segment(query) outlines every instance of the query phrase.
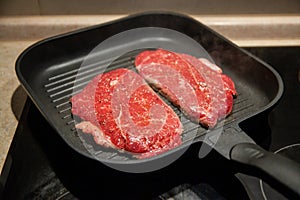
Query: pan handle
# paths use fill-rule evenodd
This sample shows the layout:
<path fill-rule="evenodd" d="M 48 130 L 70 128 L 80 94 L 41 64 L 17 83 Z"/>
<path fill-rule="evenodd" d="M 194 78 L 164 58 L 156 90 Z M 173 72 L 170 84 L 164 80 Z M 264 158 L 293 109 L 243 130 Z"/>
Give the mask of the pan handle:
<path fill-rule="evenodd" d="M 241 143 L 234 146 L 231 150 L 230 154 L 231 160 L 237 161 L 252 166 L 257 167 L 267 173 L 280 182 L 285 185 L 296 193 L 300 196 L 300 164 L 280 155 L 269 152 L 263 149 L 256 144 L 248 143 Z"/>

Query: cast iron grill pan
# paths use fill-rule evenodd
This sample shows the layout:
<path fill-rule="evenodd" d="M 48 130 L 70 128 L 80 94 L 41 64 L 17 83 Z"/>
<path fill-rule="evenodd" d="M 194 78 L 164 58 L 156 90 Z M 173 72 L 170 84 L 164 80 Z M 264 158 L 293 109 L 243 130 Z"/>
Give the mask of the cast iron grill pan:
<path fill-rule="evenodd" d="M 242 121 L 253 116 L 270 110 L 280 98 L 283 92 L 283 84 L 281 78 L 274 69 L 240 48 L 209 28 L 189 17 L 173 13 L 142 13 L 108 23 L 87 28 L 43 40 L 26 49 L 19 57 L 16 63 L 16 71 L 19 79 L 30 97 L 46 119 L 58 133 L 73 149 L 86 156 L 95 159 L 86 149 L 78 136 L 78 133 L 74 127 L 74 120 L 71 113 L 71 105 L 69 100 L 73 93 L 74 79 L 79 77 L 82 82 L 77 86 L 82 87 L 101 71 L 101 66 L 105 63 L 105 59 L 84 66 L 78 71 L 85 58 L 97 45 L 111 36 L 130 29 L 145 27 L 159 27 L 180 32 L 195 40 L 207 51 L 216 64 L 222 68 L 223 72 L 231 77 L 236 85 L 238 95 L 234 102 L 233 113 L 224 120 L 223 132 L 217 143 L 212 145 L 218 152 L 227 158 L 260 168 L 279 181 L 299 194 L 300 167 L 292 161 L 266 151 L 255 145 L 253 140 L 242 131 L 238 125 Z M 207 130 L 183 118 L 184 130 L 183 137 L 183 144 L 179 147 L 149 159 L 136 160 L 130 159 L 128 155 L 113 150 L 109 150 L 94 146 L 92 141 L 87 142 L 96 158 L 105 163 L 128 166 L 129 171 L 137 165 L 136 170 L 143 168 L 150 162 L 165 162 L 172 158 L 173 154 L 188 147 L 191 142 L 203 141 L 207 134 L 212 139 L 204 142 L 213 141 L 214 133 L 205 134 Z M 110 68 L 124 67 L 133 69 L 133 60 L 137 52 L 131 52 L 118 59 L 110 65 Z M 168 35 L 164 35 L 159 38 L 149 37 L 144 39 L 151 42 L 161 42 L 162 38 L 174 44 L 179 43 L 172 38 L 168 38 Z M 81 88 L 75 88 L 76 94 Z M 180 111 L 173 107 L 180 116 Z M 176 47 L 170 50 L 178 51 Z M 197 137 L 193 138 L 195 132 Z M 273 168 L 269 166 L 278 166 Z"/>
<path fill-rule="evenodd" d="M 76 69 L 55 75 L 47 78 L 48 82 L 45 86 L 45 95 L 49 96 L 50 99 L 62 121 L 62 123 L 69 128 L 69 135 L 78 137 L 78 131 L 75 127 L 76 120 L 71 112 L 71 103 L 69 100 L 72 96 L 80 92 L 85 85 L 94 77 L 98 74 L 119 68 L 127 68 L 137 72 L 134 65 L 135 56 L 143 50 L 139 50 L 127 54 L 114 61 L 108 68 L 104 69 L 100 66 L 106 66 L 105 61 L 87 66 L 82 66 L 80 70 Z M 255 104 L 255 99 L 251 99 L 251 95 L 244 91 L 242 86 L 237 85 L 237 90 L 244 92 L 239 92 L 238 97 L 234 102 L 234 109 L 230 116 L 226 118 L 225 122 L 219 124 L 226 125 L 246 114 L 252 111 Z M 194 139 L 195 135 L 200 136 L 205 134 L 208 130 L 192 122 L 185 117 L 181 112 L 181 111 L 174 106 L 166 99 L 158 93 L 158 94 L 175 112 L 181 119 L 184 131 L 182 135 L 183 143 L 187 143 Z M 84 144 L 91 149 L 88 150 L 99 159 L 125 160 L 132 159 L 131 155 L 121 153 L 118 151 L 112 151 L 112 149 L 104 148 L 94 143 L 92 137 L 87 137 L 86 140 L 90 144 Z M 84 137 L 85 134 L 79 133 Z"/>

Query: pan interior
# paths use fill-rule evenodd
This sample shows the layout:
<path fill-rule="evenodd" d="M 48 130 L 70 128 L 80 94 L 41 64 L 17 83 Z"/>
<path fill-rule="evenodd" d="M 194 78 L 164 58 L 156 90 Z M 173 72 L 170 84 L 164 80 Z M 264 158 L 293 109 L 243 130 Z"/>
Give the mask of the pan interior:
<path fill-rule="evenodd" d="M 140 49 L 127 53 L 110 63 L 107 68 L 95 67 L 95 63 L 88 65 L 86 65 L 82 68 L 57 74 L 48 78 L 49 84 L 45 85 L 46 91 L 56 109 L 60 116 L 60 118 L 69 129 L 68 134 L 76 135 L 77 141 L 75 142 L 80 142 L 79 137 L 84 138 L 84 147 L 98 159 L 102 160 L 111 159 L 109 160 L 126 161 L 128 159 L 132 159 L 131 155 L 114 150 L 101 147 L 95 143 L 92 137 L 86 134 L 82 133 L 74 127 L 76 120 L 71 113 L 71 103 L 69 102 L 69 98 L 80 91 L 92 78 L 101 73 L 122 67 L 123 68 L 128 68 L 135 71 L 134 62 L 135 56 L 144 49 Z M 227 126 L 238 120 L 259 110 L 270 102 L 269 98 L 259 86 L 246 80 L 248 79 L 240 76 L 248 76 L 247 72 L 240 69 L 237 72 L 229 66 L 222 66 L 222 67 L 226 74 L 233 78 L 238 92 L 238 96 L 234 100 L 233 112 L 227 117 L 222 125 Z M 190 144 L 194 139 L 197 134 L 198 137 L 207 133 L 207 129 L 189 120 L 174 106 L 166 99 L 158 93 L 165 102 L 171 106 L 176 113 L 180 117 L 184 127 L 184 132 L 182 136 L 183 143 Z M 249 72 L 254 73 L 252 70 L 246 69 Z"/>

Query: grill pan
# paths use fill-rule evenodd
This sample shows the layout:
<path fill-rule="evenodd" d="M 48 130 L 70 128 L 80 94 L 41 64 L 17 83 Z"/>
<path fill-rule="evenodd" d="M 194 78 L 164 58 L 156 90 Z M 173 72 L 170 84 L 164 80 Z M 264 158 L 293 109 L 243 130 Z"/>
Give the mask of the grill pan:
<path fill-rule="evenodd" d="M 43 40 L 34 44 L 23 52 L 19 57 L 16 63 L 16 73 L 21 83 L 32 100 L 49 123 L 65 141 L 69 145 L 78 152 L 90 158 L 98 160 L 113 167 L 121 166 L 124 171 L 136 172 L 153 170 L 153 166 L 161 166 L 161 163 L 167 163 L 182 154 L 191 143 L 204 142 L 211 146 L 222 155 L 229 159 L 260 168 L 267 173 L 299 194 L 300 176 L 300 170 L 299 165 L 287 159 L 266 151 L 261 148 L 240 128 L 239 124 L 252 117 L 270 111 L 279 100 L 283 92 L 283 83 L 277 72 L 271 67 L 229 41 L 217 33 L 190 17 L 175 13 L 159 13 L 144 13 L 130 16 L 104 24 L 93 26 Z M 204 128 L 183 118 L 184 132 L 182 136 L 183 144 L 179 147 L 154 157 L 146 159 L 132 159 L 127 155 L 117 151 L 95 146 L 88 138 L 86 144 L 79 138 L 80 134 L 75 127 L 75 121 L 71 113 L 70 97 L 80 90 L 74 90 L 74 81 L 80 77 L 82 87 L 102 70 L 99 66 L 105 65 L 106 59 L 85 64 L 83 68 L 80 68 L 85 58 L 97 45 L 111 36 L 127 30 L 142 27 L 159 27 L 177 31 L 192 38 L 204 48 L 208 54 L 204 56 L 212 60 L 223 69 L 224 73 L 229 75 L 235 83 L 238 95 L 234 102 L 232 114 L 225 119 L 222 128 L 222 133 L 217 142 L 214 142 L 218 131 L 208 131 Z M 134 50 L 118 59 L 109 66 L 115 68 L 123 67 L 132 68 L 135 55 L 139 52 Z M 151 37 L 145 33 L 145 40 L 155 43 L 160 43 L 162 38 L 174 44 L 183 45 L 170 36 L 165 34 L 159 37 Z M 112 46 L 111 52 L 116 48 Z M 175 112 L 180 113 L 175 107 Z M 110 53 L 108 48 L 106 55 Z"/>

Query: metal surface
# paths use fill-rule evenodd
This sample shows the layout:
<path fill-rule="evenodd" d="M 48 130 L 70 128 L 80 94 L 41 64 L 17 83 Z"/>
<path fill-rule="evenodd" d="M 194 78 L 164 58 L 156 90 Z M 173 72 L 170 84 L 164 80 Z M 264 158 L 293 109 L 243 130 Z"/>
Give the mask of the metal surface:
<path fill-rule="evenodd" d="M 85 156 L 95 159 L 86 149 L 78 136 L 70 110 L 69 98 L 73 95 L 73 82 L 78 75 L 77 71 L 84 60 L 86 55 L 96 46 L 110 36 L 130 29 L 142 27 L 160 27 L 178 31 L 190 37 L 203 46 L 216 63 L 223 69 L 224 73 L 229 75 L 235 83 L 238 92 L 238 96 L 235 100 L 232 114 L 224 121 L 224 130 L 228 130 L 232 128 L 238 129 L 238 123 L 261 112 L 265 111 L 276 103 L 282 94 L 283 88 L 282 82 L 278 74 L 272 68 L 236 46 L 218 34 L 193 19 L 181 15 L 166 13 L 161 13 L 149 14 L 150 13 L 132 16 L 110 23 L 89 28 L 47 39 L 36 44 L 24 51 L 18 59 L 16 66 L 17 75 L 30 97 L 47 120 L 67 143 L 74 149 Z M 165 162 L 166 155 L 171 156 L 187 147 L 193 141 L 195 133 L 199 136 L 203 135 L 207 130 L 197 125 L 186 120 L 186 124 L 184 124 L 185 132 L 183 135 L 183 145 L 175 149 L 158 156 L 149 159 L 139 160 L 128 160 L 126 155 L 121 154 L 117 151 L 112 151 L 98 147 L 93 149 L 97 159 L 101 161 L 113 164 L 143 164 L 149 161 Z M 85 69 L 80 71 L 82 74 L 82 86 L 98 73 L 99 68 L 95 68 L 95 65 L 87 65 Z M 132 67 L 133 57 L 130 56 L 117 63 L 116 67 Z M 162 37 L 156 38 L 150 37 L 146 39 L 153 43 L 161 42 Z M 228 158 L 228 147 L 218 151 Z M 167 41 L 176 42 L 173 38 L 168 38 L 168 35 L 163 35 Z M 234 140 L 230 146 L 235 142 L 239 144 L 240 140 Z M 108 49 L 107 54 L 111 53 L 114 49 Z M 224 141 L 218 140 L 220 145 Z M 237 134 L 244 134 L 242 131 Z M 100 66 L 98 62 L 96 66 Z"/>

